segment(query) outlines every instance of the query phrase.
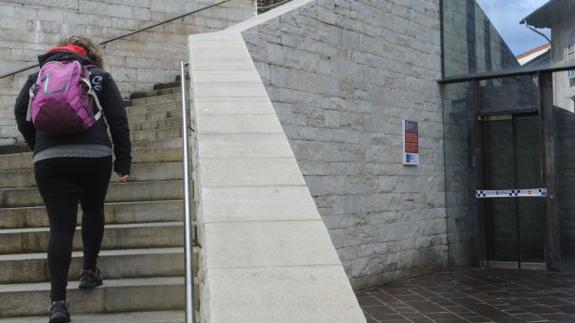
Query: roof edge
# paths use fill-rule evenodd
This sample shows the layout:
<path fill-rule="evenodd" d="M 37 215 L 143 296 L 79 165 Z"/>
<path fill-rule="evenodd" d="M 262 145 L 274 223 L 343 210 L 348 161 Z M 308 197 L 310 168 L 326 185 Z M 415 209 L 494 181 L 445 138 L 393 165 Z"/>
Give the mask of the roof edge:
<path fill-rule="evenodd" d="M 545 50 L 551 48 L 551 44 L 549 43 L 547 43 L 542 45 L 527 51 L 515 57 L 518 59 L 520 59 L 528 56 L 537 52 Z"/>
<path fill-rule="evenodd" d="M 556 1 L 557 0 L 550 0 L 550 1 L 546 3 L 534 11 L 526 17 L 520 21 L 520 24 L 525 24 L 533 26 L 537 28 L 545 28 L 550 26 L 537 25 L 529 22 L 531 21 L 529 20 L 537 19 L 538 16 L 550 8 Z"/>

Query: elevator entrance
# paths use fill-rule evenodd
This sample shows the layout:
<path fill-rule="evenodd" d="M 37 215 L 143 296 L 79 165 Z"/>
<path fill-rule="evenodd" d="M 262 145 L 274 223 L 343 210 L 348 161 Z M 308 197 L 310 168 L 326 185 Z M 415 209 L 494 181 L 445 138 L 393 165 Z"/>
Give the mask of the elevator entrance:
<path fill-rule="evenodd" d="M 520 114 L 512 114 L 485 116 L 478 118 L 482 136 L 481 141 L 482 157 L 479 168 L 482 190 L 480 213 L 484 220 L 485 263 L 491 267 L 534 269 L 545 269 L 545 193 L 541 169 L 541 145 L 538 114 L 534 113 L 524 113 Z"/>

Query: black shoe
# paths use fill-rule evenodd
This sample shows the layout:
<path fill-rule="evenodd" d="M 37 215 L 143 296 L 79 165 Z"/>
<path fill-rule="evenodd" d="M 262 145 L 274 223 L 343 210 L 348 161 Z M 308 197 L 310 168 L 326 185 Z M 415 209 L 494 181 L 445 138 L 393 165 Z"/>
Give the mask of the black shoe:
<path fill-rule="evenodd" d="M 63 323 L 70 322 L 70 314 L 68 310 L 68 307 L 65 301 L 55 301 L 54 303 L 53 301 L 50 310 L 50 312 L 49 323 Z"/>
<path fill-rule="evenodd" d="M 103 279 L 101 273 L 99 269 L 94 270 L 96 271 L 90 270 L 83 270 L 80 275 L 80 279 L 79 288 L 82 289 L 92 289 L 103 284 Z"/>

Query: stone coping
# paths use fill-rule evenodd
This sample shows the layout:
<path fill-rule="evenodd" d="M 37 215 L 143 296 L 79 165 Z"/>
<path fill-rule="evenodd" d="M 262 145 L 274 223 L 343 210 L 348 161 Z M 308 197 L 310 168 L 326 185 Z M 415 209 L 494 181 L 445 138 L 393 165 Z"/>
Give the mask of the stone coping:
<path fill-rule="evenodd" d="M 235 28 L 225 32 L 189 36 L 193 124 L 197 130 L 192 139 L 193 152 L 195 203 L 201 249 L 200 274 L 200 289 L 202 322 L 216 323 L 325 322 L 362 323 L 366 321 L 329 235 L 310 194 L 289 144 L 239 30 Z M 284 8 L 270 11 L 266 15 L 281 13 Z M 295 0 L 290 6 L 311 2 Z M 253 19 L 260 22 L 262 15 Z M 232 109 L 239 101 L 238 110 Z"/>

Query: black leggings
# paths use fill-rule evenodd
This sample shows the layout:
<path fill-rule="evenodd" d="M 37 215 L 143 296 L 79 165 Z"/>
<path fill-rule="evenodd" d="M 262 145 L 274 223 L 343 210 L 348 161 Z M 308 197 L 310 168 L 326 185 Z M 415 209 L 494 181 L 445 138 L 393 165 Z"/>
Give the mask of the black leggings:
<path fill-rule="evenodd" d="M 95 269 L 98 255 L 100 250 L 104 231 L 104 202 L 107 191 L 112 169 L 112 156 L 99 158 L 58 158 L 43 160 L 35 163 L 34 167 L 36 183 L 46 206 L 50 225 L 50 237 L 48 247 L 48 264 L 51 286 L 51 300 L 56 301 L 66 299 L 66 290 L 71 258 L 74 235 L 77 223 L 77 215 L 78 203 L 81 204 L 83 215 L 82 219 L 83 265 L 84 269 Z"/>

